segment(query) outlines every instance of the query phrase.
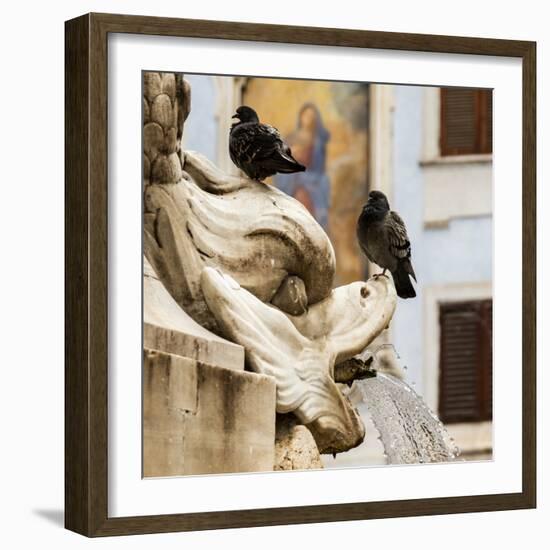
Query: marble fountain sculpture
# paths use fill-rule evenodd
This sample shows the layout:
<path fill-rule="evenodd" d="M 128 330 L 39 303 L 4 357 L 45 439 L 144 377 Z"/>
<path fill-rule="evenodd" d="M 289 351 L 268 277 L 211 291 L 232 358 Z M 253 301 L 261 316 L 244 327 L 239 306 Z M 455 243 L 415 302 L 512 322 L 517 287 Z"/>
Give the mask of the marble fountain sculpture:
<path fill-rule="evenodd" d="M 210 334 L 212 340 L 231 343 L 244 349 L 247 376 L 267 376 L 276 388 L 274 406 L 278 415 L 293 414 L 290 430 L 295 423 L 309 430 L 320 453 L 340 453 L 359 445 L 365 437 L 364 423 L 349 400 L 341 391 L 337 382 L 349 376 L 349 360 L 367 347 L 389 324 L 396 306 L 396 292 L 390 279 L 382 277 L 334 288 L 335 254 L 329 238 L 303 205 L 272 186 L 243 177 L 226 174 L 200 154 L 181 150 L 184 121 L 190 113 L 191 91 L 181 75 L 172 73 L 145 73 L 143 90 L 144 198 L 144 250 L 146 270 L 169 298 L 171 308 L 177 308 L 199 332 Z M 145 286 L 145 319 L 162 315 L 163 300 L 149 299 Z M 179 356 L 178 349 L 163 350 Z"/>

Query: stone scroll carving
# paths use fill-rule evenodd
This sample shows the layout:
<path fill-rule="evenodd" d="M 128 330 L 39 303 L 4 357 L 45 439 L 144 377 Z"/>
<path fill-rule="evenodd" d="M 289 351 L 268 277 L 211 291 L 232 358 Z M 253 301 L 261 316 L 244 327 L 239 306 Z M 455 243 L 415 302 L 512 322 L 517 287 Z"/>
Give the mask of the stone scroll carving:
<path fill-rule="evenodd" d="M 200 282 L 201 270 L 207 266 L 216 267 L 237 280 L 245 288 L 263 302 L 271 302 L 290 314 L 301 313 L 327 296 L 331 289 L 335 268 L 334 250 L 327 236 L 305 208 L 299 202 L 273 187 L 249 179 L 225 175 L 206 159 L 197 153 L 185 152 L 182 179 L 176 184 L 150 184 L 145 190 L 146 223 L 145 250 L 153 266 L 177 301 L 197 322 L 215 329 L 215 321 L 205 304 Z M 166 249 L 174 250 L 174 254 L 167 254 Z"/>
<path fill-rule="evenodd" d="M 144 79 L 144 252 L 154 271 L 175 300 L 193 319 L 204 327 L 244 347 L 248 369 L 274 377 L 277 388 L 277 413 L 293 412 L 311 431 L 321 452 L 330 453 L 345 451 L 359 444 L 364 438 L 364 428 L 360 418 L 334 382 L 334 366 L 360 352 L 389 324 L 396 302 L 395 289 L 386 277 L 333 289 L 335 254 L 328 236 L 305 208 L 297 201 L 272 186 L 242 177 L 227 175 L 201 155 L 180 149 L 184 121 L 190 109 L 190 89 L 180 75 L 147 73 Z"/>

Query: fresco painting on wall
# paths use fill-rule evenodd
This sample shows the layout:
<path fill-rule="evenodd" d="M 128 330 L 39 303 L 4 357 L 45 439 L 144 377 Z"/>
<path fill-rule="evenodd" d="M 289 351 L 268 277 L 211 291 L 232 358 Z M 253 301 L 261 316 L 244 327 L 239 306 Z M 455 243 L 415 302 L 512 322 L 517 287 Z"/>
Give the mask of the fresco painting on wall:
<path fill-rule="evenodd" d="M 329 235 L 336 253 L 336 284 L 345 284 L 365 277 L 366 266 L 355 240 L 355 224 L 368 193 L 368 152 L 367 148 L 368 120 L 368 84 L 357 83 L 251 78 L 246 83 L 243 92 L 243 103 L 253 105 L 262 119 L 277 127 L 291 148 L 295 158 L 307 167 L 307 171 L 294 174 L 279 174 L 272 179 L 272 183 L 304 204 Z"/>
<path fill-rule="evenodd" d="M 306 167 L 306 171 L 288 175 L 282 174 L 275 176 L 275 186 L 302 202 L 326 231 L 329 231 L 328 214 L 330 202 L 330 181 L 326 172 L 326 147 L 330 137 L 328 130 L 324 127 L 321 114 L 317 106 L 311 103 L 305 103 L 298 113 L 296 129 L 285 139 L 292 150 L 294 158 Z"/>

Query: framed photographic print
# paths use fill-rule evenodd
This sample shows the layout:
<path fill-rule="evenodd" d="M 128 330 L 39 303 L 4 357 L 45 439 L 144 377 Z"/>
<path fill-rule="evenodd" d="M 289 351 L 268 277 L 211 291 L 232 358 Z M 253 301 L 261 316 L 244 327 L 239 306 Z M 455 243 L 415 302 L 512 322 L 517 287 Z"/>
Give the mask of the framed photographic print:
<path fill-rule="evenodd" d="M 99 14 L 89 14 L 66 22 L 66 528 L 88 536 L 99 536 L 531 508 L 536 505 L 535 324 L 535 44 L 531 42 Z"/>

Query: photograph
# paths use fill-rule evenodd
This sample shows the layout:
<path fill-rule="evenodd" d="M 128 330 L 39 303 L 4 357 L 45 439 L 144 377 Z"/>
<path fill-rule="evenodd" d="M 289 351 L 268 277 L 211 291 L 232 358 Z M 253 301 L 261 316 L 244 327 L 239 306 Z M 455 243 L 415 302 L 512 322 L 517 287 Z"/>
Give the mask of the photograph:
<path fill-rule="evenodd" d="M 493 89 L 487 88 L 436 86 L 144 70 L 142 76 L 143 281 L 142 292 L 142 474 L 143 478 L 377 467 L 487 461 L 493 460 Z"/>

